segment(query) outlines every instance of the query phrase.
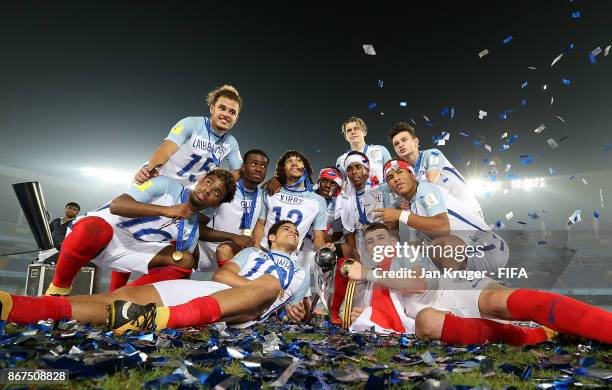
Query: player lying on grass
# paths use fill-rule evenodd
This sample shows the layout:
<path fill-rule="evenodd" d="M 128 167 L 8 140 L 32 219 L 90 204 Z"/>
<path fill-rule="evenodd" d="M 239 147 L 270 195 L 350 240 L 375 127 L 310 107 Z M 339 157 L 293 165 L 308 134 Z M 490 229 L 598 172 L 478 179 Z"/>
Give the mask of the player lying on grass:
<path fill-rule="evenodd" d="M 98 210 L 90 212 L 76 221 L 63 242 L 53 280 L 46 292 L 47 295 L 69 295 L 73 281 L 80 268 L 91 261 L 100 267 L 107 268 L 122 272 L 129 277 L 129 272 L 149 273 L 149 269 L 157 267 L 173 267 L 158 275 L 162 280 L 179 278 L 189 275 L 195 264 L 192 254 L 197 244 L 198 232 L 198 213 L 204 209 L 218 207 L 221 203 L 229 202 L 233 199 L 236 187 L 233 177 L 228 171 L 219 169 L 200 177 L 193 190 L 189 190 L 182 185 L 165 177 L 159 176 L 129 190 Z M 174 246 L 170 241 L 177 241 Z"/>
<path fill-rule="evenodd" d="M 367 280 L 373 283 L 369 308 L 364 309 L 354 309 L 352 313 L 355 318 L 353 329 L 366 328 L 373 325 L 384 331 L 413 332 L 420 338 L 428 340 L 439 340 L 451 344 L 474 344 L 503 342 L 514 345 L 534 344 L 548 340 L 556 332 L 577 336 L 612 344 L 612 313 L 559 294 L 527 289 L 510 289 L 489 278 L 477 278 L 470 280 L 459 278 L 430 278 L 428 273 L 439 270 L 427 257 L 411 257 L 385 257 L 380 263 L 380 269 L 367 271 L 357 262 L 344 265 L 344 271 L 351 280 Z M 370 256 L 374 256 L 378 247 L 395 246 L 397 242 L 385 225 L 377 223 L 369 226 L 366 231 L 366 248 Z M 522 327 L 494 320 L 521 321 L 532 321 L 544 326 L 536 328 Z M 401 271 L 393 274 L 381 271 Z"/>
<path fill-rule="evenodd" d="M 271 227 L 268 236 L 270 252 L 247 247 L 214 274 L 213 281 L 179 280 L 165 281 L 143 286 L 127 286 L 108 294 L 63 297 L 59 296 L 32 297 L 12 295 L 0 291 L 1 320 L 22 324 L 28 324 L 47 319 L 57 320 L 72 319 L 85 323 L 104 324 L 109 320 L 116 333 L 122 333 L 129 329 L 148 330 L 202 325 L 220 321 L 247 326 L 256 321 L 264 320 L 274 311 L 283 306 L 291 320 L 298 321 L 303 318 L 308 308 L 308 300 L 303 299 L 309 285 L 308 275 L 295 265 L 289 254 L 296 249 L 299 239 L 296 225 L 289 221 L 280 221 Z"/>
<path fill-rule="evenodd" d="M 400 210 L 392 208 L 385 208 L 374 210 L 374 219 L 388 224 L 397 223 L 408 226 L 417 232 L 416 238 L 427 243 L 431 249 L 453 247 L 452 253 L 445 251 L 434 251 L 429 255 L 439 269 L 452 268 L 483 271 L 494 273 L 508 262 L 509 254 L 508 248 L 503 239 L 491 231 L 485 221 L 444 189 L 428 182 L 417 182 L 411 163 L 401 159 L 393 159 L 385 164 L 384 171 L 387 184 L 392 191 L 410 204 L 410 210 Z"/>

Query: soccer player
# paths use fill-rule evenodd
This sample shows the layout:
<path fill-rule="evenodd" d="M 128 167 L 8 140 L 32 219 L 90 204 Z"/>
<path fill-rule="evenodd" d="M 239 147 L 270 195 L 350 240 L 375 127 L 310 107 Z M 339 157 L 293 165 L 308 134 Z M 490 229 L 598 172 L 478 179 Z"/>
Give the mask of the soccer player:
<path fill-rule="evenodd" d="M 395 152 L 400 158 L 409 162 L 413 167 L 417 177 L 417 181 L 422 182 L 426 181 L 430 183 L 438 185 L 445 189 L 462 203 L 473 213 L 479 215 L 484 219 L 480 204 L 476 197 L 468 186 L 464 178 L 458 171 L 448 160 L 440 150 L 436 149 L 430 149 L 423 151 L 419 151 L 419 140 L 415 133 L 415 129 L 409 124 L 405 122 L 398 122 L 391 130 L 388 137 L 393 146 Z"/>
<path fill-rule="evenodd" d="M 238 190 L 232 202 L 223 204 L 216 209 L 208 209 L 200 224 L 200 249 L 199 270 L 208 270 L 220 266 L 231 259 L 243 248 L 254 246 L 254 241 L 252 237 L 252 232 L 259 217 L 263 201 L 263 190 L 258 190 L 258 185 L 262 183 L 267 173 L 269 158 L 266 153 L 258 149 L 253 149 L 246 152 L 243 157 L 243 163 L 241 167 L 241 178 L 237 183 Z"/>
<path fill-rule="evenodd" d="M 303 297 L 309 285 L 308 275 L 293 264 L 288 255 L 297 248 L 298 233 L 294 223 L 287 221 L 281 221 L 271 227 L 268 237 L 272 250 L 267 252 L 251 248 L 244 249 L 233 259 L 215 273 L 212 281 L 178 280 L 164 281 L 142 286 L 127 286 L 112 293 L 89 296 L 58 296 L 31 297 L 12 295 L 0 291 L 0 320 L 23 324 L 35 323 L 40 320 L 51 320 L 73 319 L 85 323 L 104 324 L 108 317 L 116 333 L 122 333 L 128 329 L 160 329 L 168 327 L 175 328 L 200 325 L 221 321 L 248 327 L 254 320 L 263 321 L 271 313 L 280 307 L 285 307 L 292 320 L 300 320 L 305 313 Z"/>
<path fill-rule="evenodd" d="M 229 132 L 237 122 L 242 105 L 242 99 L 236 89 L 230 85 L 224 85 L 209 92 L 207 98 L 210 113 L 210 117 L 187 117 L 179 121 L 170 131 L 166 138 L 149 159 L 148 163 L 135 174 L 134 181 L 138 184 L 142 184 L 147 180 L 159 174 L 185 185 L 193 184 L 198 177 L 220 166 L 221 161 L 227 161 L 229 168 L 237 179 L 239 175 L 238 171 L 241 165 L 241 158 L 237 140 Z"/>
<path fill-rule="evenodd" d="M 289 220 L 295 223 L 300 233 L 300 239 L 297 249 L 301 249 L 303 240 L 312 225 L 313 231 L 313 244 L 316 251 L 324 246 L 334 249 L 333 244 L 325 242 L 325 234 L 327 217 L 326 213 L 327 207 L 326 201 L 312 190 L 312 170 L 309 159 L 297 150 L 291 150 L 284 153 L 282 157 L 277 161 L 275 174 L 282 186 L 281 190 L 273 195 L 265 195 L 260 215 L 254 230 L 254 237 L 256 245 L 262 248 L 267 248 L 267 240 L 264 240 L 270 227 L 275 223 L 281 220 Z"/>
<path fill-rule="evenodd" d="M 403 332 L 412 331 L 421 339 L 442 341 L 451 344 L 475 344 L 503 342 L 512 345 L 534 344 L 548 340 L 557 332 L 612 344 L 612 313 L 559 294 L 527 289 L 510 289 L 489 278 L 476 278 L 472 280 L 457 277 L 437 278 L 428 278 L 425 271 L 433 272 L 438 268 L 426 258 L 418 255 L 411 258 L 386 257 L 381 264 L 381 269 L 366 272 L 359 263 L 346 264 L 344 270 L 350 279 L 371 281 L 374 285 L 371 294 L 371 306 L 363 310 L 354 310 L 354 315 L 360 314 L 353 326 L 357 328 L 374 324 L 380 330 Z M 369 226 L 366 232 L 366 249 L 372 257 L 377 248 L 395 246 L 397 242 L 385 225 L 376 223 Z M 533 321 L 543 326 L 536 328 L 528 328 L 500 322 L 494 320 L 517 321 Z M 382 273 L 382 269 L 396 271 L 405 270 L 406 277 L 394 277 Z M 407 270 L 412 270 L 413 276 L 407 274 Z M 406 318 L 414 320 L 413 326 Z"/>
<path fill-rule="evenodd" d="M 393 159 L 385 164 L 385 175 L 389 189 L 410 203 L 410 210 L 402 210 L 387 208 L 374 210 L 375 218 L 379 218 L 386 223 L 398 222 L 402 225 L 407 225 L 417 231 L 419 239 L 428 243 L 434 253 L 430 255 L 435 264 L 442 270 L 446 268 L 457 268 L 471 270 L 480 270 L 494 273 L 506 264 L 509 256 L 508 248 L 503 239 L 489 230 L 488 226 L 480 216 L 475 214 L 462 203 L 442 188 L 427 182 L 417 182 L 411 163 L 401 159 Z M 451 247 L 453 251 L 439 250 L 435 249 Z"/>
<path fill-rule="evenodd" d="M 350 145 L 351 148 L 337 158 L 336 165 L 346 177 L 345 165 L 344 161 L 348 154 L 353 151 L 357 151 L 366 155 L 370 162 L 370 175 L 366 184 L 369 187 L 374 187 L 384 181 L 383 174 L 383 166 L 391 157 L 388 150 L 384 146 L 378 145 L 370 145 L 366 144 L 365 139 L 367 132 L 367 127 L 364 121 L 360 118 L 352 116 L 342 123 L 341 131 L 345 139 Z"/>
<path fill-rule="evenodd" d="M 167 279 L 188 276 L 195 263 L 191 254 L 197 245 L 198 231 L 198 212 L 210 207 L 218 207 L 221 203 L 229 202 L 233 199 L 236 187 L 233 177 L 227 170 L 216 169 L 197 180 L 194 190 L 189 190 L 182 185 L 162 176 L 153 178 L 117 197 L 103 207 L 77 220 L 63 242 L 54 277 L 46 292 L 47 295 L 69 295 L 73 281 L 80 268 L 90 261 L 101 267 L 108 268 L 127 274 L 134 271 L 147 275 L 150 268 L 169 266 L 174 268 L 166 269 Z M 172 240 L 176 241 L 176 245 L 169 245 Z"/>

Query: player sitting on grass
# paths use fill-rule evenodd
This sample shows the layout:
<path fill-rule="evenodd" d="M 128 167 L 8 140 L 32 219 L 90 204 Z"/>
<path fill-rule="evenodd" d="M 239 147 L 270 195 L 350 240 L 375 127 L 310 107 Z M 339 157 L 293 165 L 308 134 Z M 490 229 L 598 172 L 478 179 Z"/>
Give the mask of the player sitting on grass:
<path fill-rule="evenodd" d="M 271 313 L 284 305 L 290 320 L 298 321 L 303 318 L 308 308 L 308 300 L 303 300 L 309 285 L 308 275 L 291 261 L 289 254 L 296 249 L 299 238 L 295 224 L 288 221 L 280 221 L 271 227 L 268 236 L 270 252 L 247 247 L 213 275 L 213 281 L 179 280 L 170 280 L 143 286 L 127 286 L 108 294 L 63 297 L 59 296 L 27 297 L 0 292 L 0 320 L 23 324 L 35 323 L 40 320 L 51 320 L 73 319 L 84 323 L 105 324 L 110 314 L 110 323 L 117 334 L 130 329 L 149 329 L 176 328 L 208 324 L 219 321 L 247 326 L 254 321 L 264 320 Z"/>
<path fill-rule="evenodd" d="M 545 341 L 554 335 L 554 331 L 612 344 L 612 313 L 559 294 L 527 289 L 510 289 L 489 278 L 478 278 L 471 280 L 460 278 L 429 278 L 427 272 L 437 271 L 437 267 L 426 257 L 397 257 L 393 256 L 383 257 L 378 270 L 365 270 L 360 263 L 344 264 L 344 271 L 351 280 L 367 280 L 373 283 L 371 294 L 371 306 L 365 309 L 353 309 L 353 318 L 357 317 L 352 329 L 375 326 L 381 330 L 401 332 L 413 332 L 420 338 L 428 340 L 439 340 L 451 344 L 475 344 L 504 342 L 513 345 L 533 344 Z M 397 241 L 385 225 L 377 223 L 369 226 L 366 231 L 366 249 L 372 258 L 382 248 L 396 245 Z M 537 328 L 527 328 L 499 322 L 494 320 L 519 321 L 532 321 L 544 326 Z M 381 271 L 396 271 L 385 274 Z"/>

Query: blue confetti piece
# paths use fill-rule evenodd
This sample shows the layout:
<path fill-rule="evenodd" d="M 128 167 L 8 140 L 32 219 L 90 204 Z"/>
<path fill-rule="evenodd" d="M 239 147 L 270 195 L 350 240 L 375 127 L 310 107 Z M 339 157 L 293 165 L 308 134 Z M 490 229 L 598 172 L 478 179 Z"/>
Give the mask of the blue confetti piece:
<path fill-rule="evenodd" d="M 377 87 L 383 88 L 384 82 L 383 80 L 378 80 L 377 85 L 379 86 Z"/>
<path fill-rule="evenodd" d="M 562 81 L 563 85 L 570 85 L 571 81 L 568 79 L 563 78 Z"/>
<path fill-rule="evenodd" d="M 589 59 L 592 64 L 596 64 L 595 56 L 591 53 L 589 53 Z"/>
<path fill-rule="evenodd" d="M 450 111 L 450 118 L 453 119 L 454 117 L 455 110 L 453 106 Z"/>
<path fill-rule="evenodd" d="M 405 107 L 407 106 L 407 102 L 403 101 L 401 101 L 400 104 L 401 107 Z"/>
<path fill-rule="evenodd" d="M 568 136 L 563 136 L 565 137 L 561 137 L 559 141 L 560 142 L 562 142 L 568 138 Z"/>
<path fill-rule="evenodd" d="M 549 170 L 549 175 L 551 176 L 555 176 L 555 172 L 556 173 L 554 169 L 552 168 L 548 168 Z"/>
<path fill-rule="evenodd" d="M 519 137 L 519 136 L 515 134 L 508 138 L 508 140 L 504 143 L 507 145 L 509 145 L 515 142 Z"/>
<path fill-rule="evenodd" d="M 508 118 L 508 114 L 512 113 L 515 111 L 513 110 L 506 110 L 501 113 L 500 112 L 499 118 L 503 120 L 509 119 Z"/>
<path fill-rule="evenodd" d="M 574 44 L 573 43 L 569 43 L 571 44 L 563 51 L 566 52 L 567 52 L 573 49 L 574 48 Z"/>
<path fill-rule="evenodd" d="M 528 81 L 524 81 L 521 85 L 521 88 L 524 88 L 528 86 Z"/>
<path fill-rule="evenodd" d="M 368 106 L 368 107 L 370 110 L 374 110 L 377 106 L 377 103 L 375 102 L 371 103 Z"/>
<path fill-rule="evenodd" d="M 470 136 L 469 133 L 465 132 L 460 132 L 459 134 L 465 137 L 469 137 Z"/>
<path fill-rule="evenodd" d="M 604 148 L 603 150 L 604 152 L 608 152 L 610 150 L 611 146 L 610 144 L 606 144 L 605 146 L 604 144 Z"/>
<path fill-rule="evenodd" d="M 533 158 L 529 155 L 524 155 L 520 156 L 520 163 L 523 165 L 528 165 L 533 163 Z"/>
<path fill-rule="evenodd" d="M 478 140 L 474 140 L 473 143 L 474 145 L 479 146 L 481 145 L 481 142 Z"/>
<path fill-rule="evenodd" d="M 537 244 L 539 246 L 547 244 L 547 242 L 545 241 L 538 241 Z"/>
<path fill-rule="evenodd" d="M 594 211 L 593 214 L 594 218 L 599 218 L 600 216 L 600 214 L 596 211 Z"/>
<path fill-rule="evenodd" d="M 507 44 L 513 40 L 513 36 L 511 35 L 510 35 L 505 38 L 504 38 L 502 42 L 504 43 L 502 44 Z"/>
<path fill-rule="evenodd" d="M 520 103 L 521 106 L 524 107 L 527 105 L 527 99 L 522 99 Z"/>
<path fill-rule="evenodd" d="M 449 114 L 450 110 L 449 108 L 445 108 L 441 110 L 440 115 L 443 117 Z"/>
<path fill-rule="evenodd" d="M 579 360 L 578 364 L 582 367 L 587 367 L 592 366 L 595 362 L 595 357 L 593 356 L 587 356 L 589 357 L 584 357 Z"/>
<path fill-rule="evenodd" d="M 575 11 L 571 13 L 571 17 L 574 19 L 580 18 L 581 14 L 581 12 L 579 11 Z"/>
<path fill-rule="evenodd" d="M 488 165 L 489 161 L 489 159 L 485 158 L 484 157 L 483 162 L 485 165 Z"/>

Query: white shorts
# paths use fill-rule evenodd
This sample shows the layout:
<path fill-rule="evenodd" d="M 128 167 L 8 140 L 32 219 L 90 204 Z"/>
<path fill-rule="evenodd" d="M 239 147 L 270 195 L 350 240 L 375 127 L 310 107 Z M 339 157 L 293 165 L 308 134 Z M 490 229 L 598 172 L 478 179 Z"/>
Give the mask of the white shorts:
<path fill-rule="evenodd" d="M 416 318 L 416 316 L 422 309 L 429 308 L 451 313 L 459 317 L 466 318 L 481 318 L 479 307 L 479 297 L 482 290 L 494 280 L 489 278 L 482 278 L 469 281 L 464 279 L 441 279 L 438 289 L 425 291 L 423 294 L 413 294 L 404 296 L 403 303 L 406 315 L 412 318 Z"/>
<path fill-rule="evenodd" d="M 218 265 L 216 257 L 216 250 L 220 243 L 216 243 L 203 241 L 198 241 L 199 255 L 199 260 L 197 270 L 201 272 L 213 272 L 218 269 Z"/>
<path fill-rule="evenodd" d="M 136 240 L 130 235 L 121 229 L 113 227 L 113 237 L 107 246 L 97 255 L 91 261 L 102 268 L 109 268 L 116 271 L 125 272 L 138 272 L 147 275 L 149 270 L 148 265 L 155 255 L 170 244 L 167 242 L 153 242 Z"/>
<path fill-rule="evenodd" d="M 466 269 L 472 271 L 487 271 L 488 274 L 497 274 L 497 270 L 507 264 L 509 257 L 509 249 L 505 241 L 499 236 L 493 233 L 492 234 L 492 238 L 482 244 L 486 244 L 483 249 L 484 255 L 480 258 L 475 255 L 471 256 L 467 261 Z"/>
<path fill-rule="evenodd" d="M 153 283 L 152 285 L 157 291 L 160 297 L 163 306 L 174 306 L 185 303 L 197 298 L 208 296 L 220 291 L 231 288 L 228 285 L 212 281 L 182 280 L 170 280 Z"/>
<path fill-rule="evenodd" d="M 304 270 L 306 274 L 310 275 L 311 284 L 309 289 L 305 296 L 308 297 L 312 296 L 312 292 L 313 288 L 316 288 L 317 279 L 314 272 L 316 265 L 314 265 L 315 260 L 314 259 L 315 255 L 314 251 L 307 250 L 303 250 L 297 253 L 297 257 L 296 266 Z"/>

